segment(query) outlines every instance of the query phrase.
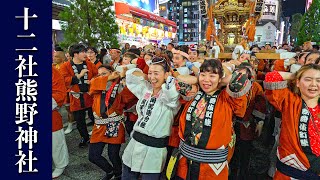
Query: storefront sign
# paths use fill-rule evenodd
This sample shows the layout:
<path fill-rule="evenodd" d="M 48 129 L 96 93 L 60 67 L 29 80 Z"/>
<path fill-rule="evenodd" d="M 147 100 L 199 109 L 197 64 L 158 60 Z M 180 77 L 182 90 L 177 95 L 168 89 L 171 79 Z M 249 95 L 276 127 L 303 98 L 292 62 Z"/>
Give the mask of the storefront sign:
<path fill-rule="evenodd" d="M 278 0 L 265 0 L 265 2 L 263 12 L 261 19 L 264 20 L 271 20 L 275 21 L 277 20 L 278 12 L 278 4 L 279 4 Z"/>

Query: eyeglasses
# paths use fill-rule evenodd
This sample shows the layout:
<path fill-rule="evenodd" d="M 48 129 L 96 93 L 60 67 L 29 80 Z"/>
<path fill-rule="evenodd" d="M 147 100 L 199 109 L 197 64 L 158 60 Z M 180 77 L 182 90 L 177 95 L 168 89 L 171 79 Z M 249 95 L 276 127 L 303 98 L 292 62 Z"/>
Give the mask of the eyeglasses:
<path fill-rule="evenodd" d="M 95 52 L 93 51 L 88 51 L 85 53 L 90 54 L 95 54 Z"/>

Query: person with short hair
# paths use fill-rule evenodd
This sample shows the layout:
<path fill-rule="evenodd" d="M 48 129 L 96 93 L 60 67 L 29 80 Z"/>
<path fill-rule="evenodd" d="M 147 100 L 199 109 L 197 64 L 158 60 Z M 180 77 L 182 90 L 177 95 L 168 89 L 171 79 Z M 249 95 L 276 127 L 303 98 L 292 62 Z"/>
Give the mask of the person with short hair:
<path fill-rule="evenodd" d="M 64 103 L 64 105 L 68 114 L 68 124 L 67 129 L 63 132 L 66 134 L 68 134 L 72 132 L 74 123 L 75 123 L 73 115 L 70 111 L 70 100 L 67 93 L 67 97 Z M 67 59 L 63 51 L 56 51 L 54 52 L 53 61 L 54 62 L 53 64 L 56 69 L 60 72 L 60 68 L 63 63 L 65 63 L 65 59 Z"/>
<path fill-rule="evenodd" d="M 320 50 L 319 45 L 313 45 L 313 51 L 315 52 L 319 52 L 319 48 Z"/>
<path fill-rule="evenodd" d="M 266 43 L 268 44 L 265 44 L 265 50 L 271 50 L 272 48 L 270 43 Z"/>
<path fill-rule="evenodd" d="M 54 51 L 53 58 L 53 66 L 57 69 L 59 70 L 62 64 L 66 61 L 66 57 L 65 54 L 62 49 L 58 51 Z"/>
<path fill-rule="evenodd" d="M 111 48 L 110 51 L 111 60 L 110 65 L 113 66 L 114 69 L 116 69 L 116 67 L 121 65 L 122 62 L 121 53 L 120 49 L 116 48 Z"/>
<path fill-rule="evenodd" d="M 252 46 L 250 49 L 250 51 L 255 53 L 259 53 L 259 52 L 261 49 L 257 46 Z"/>
<path fill-rule="evenodd" d="M 174 70 L 176 70 L 182 75 L 188 75 L 193 73 L 197 75 L 199 71 L 199 70 L 193 63 L 188 60 L 189 59 L 189 55 L 183 51 L 174 49 L 172 52 L 173 54 L 173 60 Z"/>
<path fill-rule="evenodd" d="M 91 63 L 92 61 L 93 65 L 94 63 L 97 68 L 101 66 L 102 64 L 97 57 L 98 53 L 98 50 L 94 47 L 90 47 L 92 46 L 88 47 L 86 52 L 87 56 Z"/>
<path fill-rule="evenodd" d="M 75 44 L 70 47 L 70 53 L 72 60 L 65 63 L 61 66 L 60 71 L 65 80 L 65 84 L 67 88 L 69 93 L 70 103 L 70 110 L 73 114 L 74 118 L 77 123 L 77 128 L 81 137 L 79 145 L 80 148 L 86 147 L 89 140 L 89 136 L 85 120 L 86 112 L 92 106 L 93 98 L 88 94 L 90 86 L 89 82 L 93 77 L 97 75 L 97 70 L 96 66 L 87 59 L 86 51 L 86 47 L 81 44 Z"/>
<path fill-rule="evenodd" d="M 283 43 L 282 45 L 282 49 L 287 50 L 289 53 L 291 51 L 291 47 L 286 43 Z"/>
<path fill-rule="evenodd" d="M 173 43 L 168 43 L 167 48 L 167 50 L 172 51 L 173 48 L 174 50 L 174 46 Z"/>
<path fill-rule="evenodd" d="M 125 142 L 125 134 L 123 110 L 123 105 L 125 101 L 130 101 L 124 88 L 121 82 L 120 73 L 115 71 L 112 66 L 104 64 L 98 68 L 98 76 L 94 78 L 90 81 L 90 94 L 93 98 L 93 105 L 92 107 L 95 120 L 90 140 L 89 153 L 89 161 L 95 164 L 105 172 L 106 174 L 103 179 L 108 180 L 112 178 L 115 180 L 120 179 L 122 172 L 122 165 L 119 153 L 120 153 L 121 144 Z M 108 156 L 112 164 L 109 163 L 102 155 L 105 145 L 108 145 Z"/>
<path fill-rule="evenodd" d="M 318 59 L 320 56 L 320 52 L 311 52 L 307 54 L 305 58 L 305 64 L 312 64 L 310 63 L 314 64 L 317 58 Z"/>

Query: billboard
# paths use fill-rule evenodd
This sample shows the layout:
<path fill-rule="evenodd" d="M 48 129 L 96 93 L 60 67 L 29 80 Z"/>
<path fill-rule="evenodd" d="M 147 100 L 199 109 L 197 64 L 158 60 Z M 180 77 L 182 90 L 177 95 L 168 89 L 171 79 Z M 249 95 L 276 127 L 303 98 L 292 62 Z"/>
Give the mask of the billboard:
<path fill-rule="evenodd" d="M 168 2 L 170 0 L 159 0 L 159 4 L 163 4 Z"/>
<path fill-rule="evenodd" d="M 122 0 L 123 2 L 127 2 L 129 5 L 138 7 L 142 9 L 153 13 L 157 11 L 158 7 L 156 5 L 156 0 Z"/>
<path fill-rule="evenodd" d="M 275 21 L 277 20 L 278 12 L 278 8 L 279 4 L 278 0 L 265 0 L 263 11 L 263 13 L 261 19 L 262 20 L 271 20 Z"/>

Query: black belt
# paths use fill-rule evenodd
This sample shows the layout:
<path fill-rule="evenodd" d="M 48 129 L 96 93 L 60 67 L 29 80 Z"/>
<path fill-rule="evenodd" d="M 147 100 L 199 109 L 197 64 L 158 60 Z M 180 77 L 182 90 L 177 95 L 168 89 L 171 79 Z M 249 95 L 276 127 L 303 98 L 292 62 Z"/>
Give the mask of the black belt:
<path fill-rule="evenodd" d="M 276 165 L 277 170 L 278 170 L 282 173 L 288 176 L 296 179 L 307 180 L 320 180 L 320 176 L 319 176 L 313 172 L 309 170 L 305 171 L 302 171 L 298 169 L 294 168 L 283 163 L 278 159 Z"/>
<path fill-rule="evenodd" d="M 158 148 L 162 148 L 167 147 L 168 143 L 169 137 L 161 138 L 157 138 L 146 135 L 136 131 L 135 130 L 132 137 L 137 141 L 145 145 Z"/>

